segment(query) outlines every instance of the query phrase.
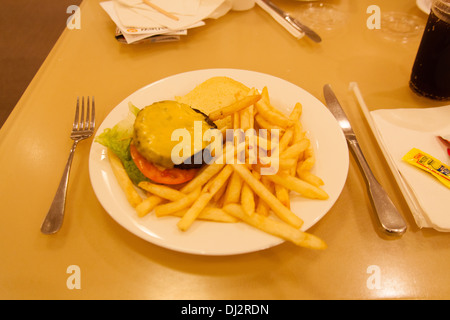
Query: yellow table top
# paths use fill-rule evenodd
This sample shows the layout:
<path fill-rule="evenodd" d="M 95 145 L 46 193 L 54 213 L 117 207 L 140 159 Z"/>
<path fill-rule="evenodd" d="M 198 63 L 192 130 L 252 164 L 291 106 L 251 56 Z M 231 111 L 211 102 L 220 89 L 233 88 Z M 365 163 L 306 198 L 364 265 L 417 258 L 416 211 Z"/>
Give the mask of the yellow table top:
<path fill-rule="evenodd" d="M 233 11 L 217 20 L 208 20 L 205 26 L 193 29 L 179 42 L 127 45 L 114 40 L 115 26 L 96 0 L 88 0 L 81 4 L 81 29 L 65 30 L 0 132 L 0 193 L 1 197 L 0 234 L 0 298 L 5 299 L 366 299 L 391 298 L 446 299 L 450 297 L 450 234 L 418 228 L 353 95 L 347 88 L 351 81 L 357 82 L 370 109 L 437 106 L 444 104 L 417 97 L 408 87 L 410 72 L 420 40 L 420 35 L 405 43 L 384 39 L 374 30 L 368 30 L 366 22 L 370 15 L 366 10 L 372 1 L 329 1 L 345 15 L 345 23 L 338 23 L 332 31 L 317 27 L 324 41 L 318 45 L 307 39 L 296 40 L 257 5 L 250 11 Z M 175 252 L 144 241 L 123 228 L 110 217 L 97 200 L 89 180 L 88 157 L 92 140 L 81 142 L 77 149 L 71 173 L 64 225 L 56 235 L 41 235 L 40 226 L 53 198 L 72 143 L 69 137 L 76 97 L 80 95 L 95 95 L 99 124 L 120 101 L 140 88 L 164 77 L 187 71 L 209 68 L 231 68 L 253 70 L 277 76 L 298 85 L 323 102 L 322 86 L 331 83 L 353 125 L 366 157 L 377 178 L 381 181 L 408 224 L 408 231 L 401 238 L 390 238 L 379 231 L 362 174 L 351 154 L 347 181 L 340 197 L 330 211 L 309 231 L 327 241 L 328 247 L 325 251 L 313 251 L 285 243 L 266 250 L 235 256 L 201 256 Z M 426 16 L 412 0 L 390 1 L 383 0 L 376 2 L 382 12 L 397 11 L 417 15 L 425 24 Z M 275 3 L 292 11 L 304 4 L 295 1 L 281 0 Z M 79 275 L 81 288 L 70 288 L 71 275 Z M 75 274 L 71 266 L 78 266 Z"/>

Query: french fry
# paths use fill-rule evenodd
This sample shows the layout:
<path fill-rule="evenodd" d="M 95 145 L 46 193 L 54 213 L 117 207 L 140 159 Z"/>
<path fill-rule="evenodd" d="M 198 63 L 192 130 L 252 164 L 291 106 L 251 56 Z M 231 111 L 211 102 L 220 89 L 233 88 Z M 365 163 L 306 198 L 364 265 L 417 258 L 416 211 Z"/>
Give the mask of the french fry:
<path fill-rule="evenodd" d="M 285 170 L 289 169 L 294 168 L 295 171 L 297 167 L 297 159 L 289 158 L 283 158 L 282 161 L 279 161 L 279 170 Z"/>
<path fill-rule="evenodd" d="M 233 113 L 238 112 L 256 103 L 261 97 L 261 95 L 250 95 L 252 96 L 247 96 L 243 98 L 228 106 L 222 108 L 218 110 L 211 112 L 208 116 L 212 121 L 216 121 L 220 119 L 222 119 L 233 114 Z"/>
<path fill-rule="evenodd" d="M 242 187 L 241 194 L 241 203 L 242 207 L 246 213 L 246 214 L 251 215 L 255 212 L 255 207 L 256 207 L 254 194 L 252 190 L 247 183 L 244 183 Z"/>
<path fill-rule="evenodd" d="M 242 178 L 241 177 L 238 173 L 234 172 L 233 172 L 231 177 L 227 185 L 227 188 L 224 195 L 224 199 L 223 203 L 225 204 L 230 203 L 238 203 L 240 200 L 241 190 L 243 182 Z"/>
<path fill-rule="evenodd" d="M 180 217 L 176 227 L 185 232 L 197 220 L 201 220 L 228 223 L 244 222 L 265 232 L 307 248 L 320 249 L 326 248 L 326 244 L 317 237 L 299 230 L 303 223 L 302 219 L 290 210 L 290 191 L 296 192 L 305 197 L 315 199 L 328 199 L 328 194 L 320 188 L 325 184 L 322 179 L 311 172 L 316 160 L 311 143 L 303 129 L 300 119 L 303 111 L 302 103 L 296 103 L 288 116 L 280 111 L 272 105 L 267 87 L 264 87 L 260 93 L 255 88 L 235 96 L 235 102 L 209 114 L 209 118 L 213 121 L 231 117 L 231 122 L 220 128 L 224 142 L 224 149 L 214 150 L 215 162 L 204 166 L 193 179 L 180 188 L 148 182 L 141 182 L 138 186 L 149 194 L 143 200 L 127 175 L 121 161 L 108 150 L 113 171 L 130 204 L 134 207 L 138 216 L 142 217 L 153 211 L 157 217 L 168 216 Z M 233 135 L 233 141 L 228 141 L 226 129 L 239 130 L 243 135 Z M 273 175 L 261 175 L 263 169 L 273 169 Z M 273 129 L 278 129 L 278 133 L 274 132 Z M 273 213 L 277 218 L 272 218 Z"/>
<path fill-rule="evenodd" d="M 260 214 L 265 216 L 269 216 L 270 214 L 270 209 L 269 205 L 262 199 L 260 198 L 259 197 L 257 206 L 255 210 L 257 214 Z M 274 188 L 274 184 L 264 176 L 261 176 L 260 181 L 261 179 L 261 182 L 267 189 L 270 193 L 274 194 L 275 192 Z"/>
<path fill-rule="evenodd" d="M 280 153 L 280 157 L 281 159 L 286 158 L 293 158 L 295 159 L 299 157 L 301 153 L 307 149 L 308 148 L 310 143 L 308 139 L 302 139 L 301 141 L 290 146 L 286 149 L 284 150 Z"/>
<path fill-rule="evenodd" d="M 232 116 L 233 122 L 233 129 L 235 129 L 235 130 L 240 128 L 240 123 L 241 121 L 239 112 L 235 112 Z"/>
<path fill-rule="evenodd" d="M 198 218 L 205 220 L 211 221 L 222 222 L 230 223 L 234 223 L 238 222 L 238 219 L 232 216 L 225 212 L 222 208 L 212 207 L 206 207 L 200 214 Z"/>
<path fill-rule="evenodd" d="M 300 169 L 300 171 L 304 170 L 309 171 L 314 167 L 315 161 L 315 157 L 313 153 L 311 146 L 310 148 L 306 149 L 304 153 L 304 156 L 301 162 L 298 163 L 297 168 L 297 173 Z"/>
<path fill-rule="evenodd" d="M 279 141 L 279 148 L 280 152 L 284 151 L 291 143 L 294 135 L 294 126 L 291 126 L 284 132 Z"/>
<path fill-rule="evenodd" d="M 224 183 L 220 189 L 215 193 L 212 200 L 217 203 L 222 199 L 226 191 L 228 185 L 228 181 L 227 183 Z"/>
<path fill-rule="evenodd" d="M 254 127 L 254 118 L 255 114 L 254 109 L 255 109 L 254 105 L 252 105 L 248 107 L 250 123 L 249 125 L 250 129 L 253 129 Z"/>
<path fill-rule="evenodd" d="M 250 115 L 249 108 L 252 106 L 248 106 L 250 107 L 246 108 L 239 112 L 240 120 L 240 129 L 244 130 L 245 131 L 249 129 L 250 129 Z"/>
<path fill-rule="evenodd" d="M 270 121 L 269 121 L 259 113 L 255 116 L 255 119 L 256 123 L 261 127 L 259 128 L 270 130 L 276 129 L 280 130 L 280 135 L 284 133 L 285 129 L 283 127 L 276 124 Z"/>
<path fill-rule="evenodd" d="M 131 180 L 126 172 L 120 159 L 108 148 L 107 152 L 110 162 L 112 170 L 121 188 L 124 192 L 129 203 L 134 208 L 142 202 L 142 199 L 135 188 Z"/>
<path fill-rule="evenodd" d="M 288 172 L 291 176 L 296 176 L 296 167 L 292 167 L 286 171 Z"/>
<path fill-rule="evenodd" d="M 240 124 L 239 128 L 245 131 L 249 129 L 253 129 L 254 127 L 254 106 L 253 104 L 237 113 L 240 118 L 239 122 Z M 257 95 L 258 95 L 258 92 L 253 87 L 248 94 L 248 96 Z"/>
<path fill-rule="evenodd" d="M 258 199 L 258 202 L 255 209 L 256 214 L 262 215 L 265 216 L 269 216 L 270 214 L 270 208 L 262 199 Z"/>
<path fill-rule="evenodd" d="M 223 184 L 225 184 L 230 176 L 233 172 L 232 167 L 231 169 L 230 165 L 226 165 L 222 170 L 212 181 L 212 183 L 207 185 L 202 191 L 203 192 L 208 192 L 212 194 L 213 195 L 221 188 Z"/>
<path fill-rule="evenodd" d="M 221 208 L 215 207 L 205 207 L 199 214 L 197 218 L 199 220 L 203 220 L 215 222 L 234 223 L 238 222 L 240 220 L 239 219 L 231 215 L 226 212 Z M 175 212 L 170 215 L 172 216 L 183 217 L 187 211 L 189 209 L 185 209 L 185 210 Z"/>
<path fill-rule="evenodd" d="M 183 187 L 180 191 L 186 194 L 191 192 L 197 188 L 197 187 L 201 187 L 205 184 L 224 167 L 225 164 L 213 163 L 214 164 L 210 164 L 205 167 L 203 167 L 197 175 Z"/>
<path fill-rule="evenodd" d="M 164 199 L 160 197 L 155 195 L 151 195 L 145 199 L 140 203 L 136 206 L 136 210 L 137 214 L 139 217 L 143 217 L 152 211 L 157 206 L 163 203 Z"/>
<path fill-rule="evenodd" d="M 289 190 L 285 187 L 278 184 L 276 184 L 275 187 L 275 195 L 286 208 L 290 209 L 290 201 Z"/>
<path fill-rule="evenodd" d="M 300 179 L 305 181 L 309 183 L 318 187 L 322 186 L 324 185 L 324 181 L 321 178 L 314 174 L 309 171 L 303 170 L 299 170 L 301 171 L 297 171 L 297 174 Z"/>
<path fill-rule="evenodd" d="M 267 203 L 279 218 L 293 226 L 297 228 L 301 227 L 304 222 L 300 218 L 287 208 L 270 192 L 266 189 L 262 183 L 253 176 L 246 166 L 237 164 L 233 164 L 233 169 L 240 174 L 245 181 L 259 197 L 261 199 Z"/>
<path fill-rule="evenodd" d="M 197 218 L 200 213 L 207 205 L 211 199 L 213 195 L 211 193 L 207 192 L 205 193 L 201 193 L 199 197 L 194 201 L 192 205 L 186 212 L 178 222 L 177 224 L 178 228 L 182 231 L 186 231 L 192 224 Z"/>
<path fill-rule="evenodd" d="M 298 122 L 300 119 L 302 112 L 302 104 L 298 102 L 297 102 L 294 107 L 289 116 L 289 119 L 293 121 Z"/>
<path fill-rule="evenodd" d="M 226 136 L 226 130 L 228 129 L 232 129 L 232 126 L 229 124 L 224 124 L 226 125 L 222 125 L 221 127 L 218 127 L 218 131 L 219 129 L 221 133 L 223 138 L 227 137 Z"/>
<path fill-rule="evenodd" d="M 172 214 L 172 213 L 183 210 L 184 209 L 189 207 L 199 196 L 201 192 L 201 188 L 197 186 L 197 189 L 188 194 L 184 197 L 178 200 L 162 204 L 159 205 L 154 208 L 155 214 L 155 215 L 159 217 Z"/>
<path fill-rule="evenodd" d="M 264 86 L 261 92 L 261 100 L 263 100 L 267 108 L 271 111 L 279 114 L 279 116 L 284 117 L 286 117 L 284 113 L 283 113 L 272 105 L 271 102 L 267 86 Z"/>
<path fill-rule="evenodd" d="M 212 181 L 212 183 L 203 188 L 201 193 L 199 197 L 193 202 L 192 207 L 190 207 L 177 224 L 178 228 L 183 231 L 186 231 L 192 224 L 201 212 L 206 206 L 215 194 L 228 179 L 233 171 L 230 165 L 226 165 L 222 170 Z"/>
<path fill-rule="evenodd" d="M 270 215 L 270 209 L 268 205 L 261 199 L 260 200 L 256 194 L 254 196 L 255 206 L 254 211 L 256 214 L 260 214 L 266 216 Z M 258 170 L 253 170 L 252 173 L 257 180 L 259 180 L 267 187 L 264 183 L 262 178 Z M 265 181 L 268 181 L 271 185 L 271 182 L 267 180 Z"/>
<path fill-rule="evenodd" d="M 262 118 L 263 118 L 268 122 L 272 123 L 277 126 L 284 128 L 286 128 L 294 124 L 295 123 L 283 114 L 277 111 L 276 111 L 272 108 L 270 106 L 266 99 L 263 98 L 258 101 L 255 105 L 258 112 L 258 115 Z M 262 95 L 264 96 L 264 89 Z"/>
<path fill-rule="evenodd" d="M 305 197 L 313 199 L 319 199 L 324 200 L 329 198 L 328 194 L 322 189 L 310 184 L 309 183 L 298 178 L 292 176 L 288 174 L 282 172 L 275 175 L 268 175 L 267 178 L 276 184 L 281 185 L 288 189 L 296 192 Z"/>
<path fill-rule="evenodd" d="M 150 193 L 158 196 L 164 199 L 175 201 L 180 199 L 184 197 L 185 193 L 182 192 L 165 185 L 161 185 L 152 183 L 147 181 L 143 181 L 138 184 L 139 187 Z"/>
<path fill-rule="evenodd" d="M 271 149 L 277 147 L 276 145 L 272 145 L 270 139 L 267 139 L 267 137 L 263 137 L 260 135 L 258 135 L 256 140 L 258 148 L 262 149 L 266 151 L 273 150 Z"/>
<path fill-rule="evenodd" d="M 224 207 L 225 212 L 240 219 L 246 223 L 258 229 L 291 242 L 299 246 L 314 249 L 323 250 L 327 248 L 326 243 L 318 237 L 295 228 L 288 224 L 260 215 L 247 215 L 242 208 L 242 207 L 237 204 L 229 204 Z"/>
<path fill-rule="evenodd" d="M 297 121 L 294 125 L 294 131 L 293 142 L 295 143 L 301 141 L 304 137 L 305 139 L 305 134 L 302 130 L 302 128 L 300 122 Z"/>

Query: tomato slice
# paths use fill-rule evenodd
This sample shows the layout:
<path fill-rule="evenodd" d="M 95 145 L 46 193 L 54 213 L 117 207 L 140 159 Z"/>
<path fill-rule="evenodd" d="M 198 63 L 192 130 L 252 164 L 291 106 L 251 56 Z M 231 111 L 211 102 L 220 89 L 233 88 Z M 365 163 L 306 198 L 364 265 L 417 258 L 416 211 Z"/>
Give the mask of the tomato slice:
<path fill-rule="evenodd" d="M 134 145 L 135 144 L 130 144 L 130 153 L 133 160 L 140 171 L 148 178 L 156 183 L 172 185 L 180 184 L 188 181 L 194 178 L 199 169 L 180 169 L 176 168 L 168 169 L 161 170 L 142 156 L 138 151 Z"/>

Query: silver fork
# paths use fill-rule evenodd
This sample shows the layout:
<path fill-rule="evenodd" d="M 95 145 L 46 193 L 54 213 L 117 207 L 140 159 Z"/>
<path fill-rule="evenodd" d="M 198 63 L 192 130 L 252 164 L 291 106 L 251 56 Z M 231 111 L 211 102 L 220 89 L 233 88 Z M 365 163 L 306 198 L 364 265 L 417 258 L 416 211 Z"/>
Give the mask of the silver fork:
<path fill-rule="evenodd" d="M 95 101 L 93 96 L 92 99 L 92 108 L 90 98 L 87 96 L 86 111 L 85 110 L 85 100 L 82 96 L 81 103 L 81 116 L 80 113 L 80 99 L 78 96 L 76 107 L 75 117 L 70 137 L 74 142 L 68 159 L 58 188 L 50 208 L 41 227 L 41 232 L 45 234 L 54 234 L 60 229 L 63 221 L 69 176 L 71 166 L 75 150 L 79 142 L 92 136 L 95 129 Z"/>

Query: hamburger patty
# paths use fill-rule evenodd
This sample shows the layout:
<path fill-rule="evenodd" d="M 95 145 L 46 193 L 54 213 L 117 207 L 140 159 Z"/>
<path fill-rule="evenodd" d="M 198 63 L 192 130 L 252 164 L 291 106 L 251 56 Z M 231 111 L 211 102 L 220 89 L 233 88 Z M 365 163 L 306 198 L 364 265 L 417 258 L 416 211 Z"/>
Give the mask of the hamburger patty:
<path fill-rule="evenodd" d="M 216 128 L 215 124 L 210 121 L 207 116 L 197 110 L 193 109 L 188 105 L 174 101 L 161 101 L 145 107 L 137 115 L 134 126 L 133 142 L 140 154 L 150 162 L 163 168 L 173 168 L 174 164 L 172 160 L 172 151 L 181 141 L 171 141 L 173 132 L 178 129 L 187 130 L 190 136 L 190 142 L 183 139 L 182 143 L 189 144 L 190 153 L 180 155 L 184 159 L 191 159 L 195 153 L 200 152 L 207 146 L 207 142 L 204 142 L 202 138 L 205 131 L 211 128 Z M 196 139 L 201 139 L 201 147 L 198 148 L 200 142 L 194 143 L 194 123 L 201 123 L 202 132 L 201 137 L 195 136 Z M 196 165 L 192 160 L 192 165 L 181 164 L 176 166 L 183 168 L 191 168 Z"/>

